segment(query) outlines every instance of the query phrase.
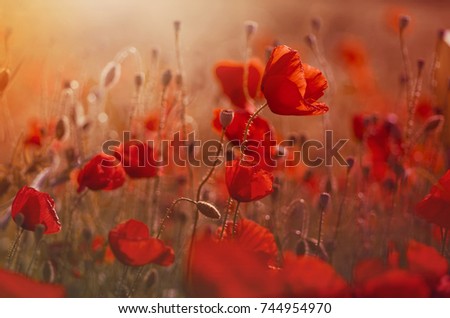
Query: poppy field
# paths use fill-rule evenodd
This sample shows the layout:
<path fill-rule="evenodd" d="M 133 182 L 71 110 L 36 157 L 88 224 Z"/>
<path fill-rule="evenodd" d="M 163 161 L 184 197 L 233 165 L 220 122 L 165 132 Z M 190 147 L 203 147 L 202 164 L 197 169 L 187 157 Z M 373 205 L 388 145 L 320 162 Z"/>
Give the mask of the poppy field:
<path fill-rule="evenodd" d="M 344 8 L 331 1 L 239 1 L 130 1 L 69 2 L 52 0 L 41 4 L 0 0 L 3 15 L 0 23 L 0 297 L 338 297 L 450 297 L 450 5 L 445 1 L 344 1 Z"/>

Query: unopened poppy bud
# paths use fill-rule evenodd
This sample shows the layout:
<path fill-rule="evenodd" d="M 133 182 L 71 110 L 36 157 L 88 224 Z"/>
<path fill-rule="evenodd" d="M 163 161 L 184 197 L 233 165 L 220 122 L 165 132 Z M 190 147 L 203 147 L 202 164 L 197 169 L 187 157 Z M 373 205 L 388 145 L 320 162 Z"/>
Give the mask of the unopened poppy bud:
<path fill-rule="evenodd" d="M 249 20 L 244 23 L 245 30 L 247 38 L 249 38 L 255 33 L 256 33 L 258 25 L 255 21 L 251 21 Z"/>
<path fill-rule="evenodd" d="M 182 87 L 183 83 L 183 78 L 181 74 L 179 73 L 178 73 L 175 78 L 175 82 L 178 88 L 179 86 L 179 88 Z"/>
<path fill-rule="evenodd" d="M 121 73 L 121 66 L 119 63 L 113 62 L 109 62 L 104 68 L 101 73 L 100 78 L 100 85 L 105 89 L 109 89 L 113 87 L 119 81 Z"/>
<path fill-rule="evenodd" d="M 25 218 L 23 214 L 21 213 L 20 213 L 16 215 L 14 219 L 15 222 L 19 227 L 23 225 Z"/>
<path fill-rule="evenodd" d="M 421 73 L 423 69 L 425 64 L 425 60 L 421 58 L 417 60 L 417 65 L 419 74 Z"/>
<path fill-rule="evenodd" d="M 347 168 L 348 172 L 350 172 L 354 165 L 355 161 L 356 160 L 352 157 L 348 157 L 346 160 L 347 164 Z"/>
<path fill-rule="evenodd" d="M 181 27 L 181 21 L 177 20 L 176 19 L 173 23 L 174 29 L 176 33 L 178 33 Z"/>
<path fill-rule="evenodd" d="M 69 123 L 68 119 L 65 115 L 58 120 L 58 121 L 55 128 L 55 135 L 56 139 L 60 141 L 64 139 L 67 135 L 68 131 L 68 127 Z"/>
<path fill-rule="evenodd" d="M 154 61 L 155 60 L 158 58 L 159 54 L 159 49 L 155 47 L 153 49 L 152 47 L 151 53 L 151 57 Z"/>
<path fill-rule="evenodd" d="M 146 288 L 152 288 L 156 283 L 158 279 L 158 275 L 157 271 L 153 268 L 149 270 L 148 271 L 145 275 L 143 280 Z"/>
<path fill-rule="evenodd" d="M 327 208 L 330 198 L 330 194 L 326 192 L 322 192 L 319 199 L 319 208 L 322 212 L 323 211 Z"/>
<path fill-rule="evenodd" d="M 35 226 L 34 232 L 35 242 L 38 243 L 42 238 L 44 234 L 46 228 L 45 225 L 41 224 L 39 224 Z"/>
<path fill-rule="evenodd" d="M 42 271 L 43 280 L 48 283 L 52 283 L 55 279 L 55 268 L 52 262 L 51 261 L 47 261 L 44 265 Z"/>
<path fill-rule="evenodd" d="M 234 116 L 234 111 L 232 110 L 222 110 L 220 113 L 219 120 L 221 125 L 223 129 L 225 129 L 230 125 L 233 120 Z"/>
<path fill-rule="evenodd" d="M 5 193 L 7 192 L 11 184 L 11 182 L 7 179 L 9 178 L 4 177 L 2 178 L 0 178 L 0 197 Z"/>
<path fill-rule="evenodd" d="M 311 22 L 312 29 L 316 32 L 320 31 L 321 27 L 321 22 L 320 18 L 316 17 L 312 19 Z"/>
<path fill-rule="evenodd" d="M 162 75 L 162 85 L 165 87 L 167 87 L 170 83 L 172 79 L 172 72 L 170 70 L 166 70 Z"/>
<path fill-rule="evenodd" d="M 140 72 L 135 75 L 134 81 L 136 88 L 140 88 L 143 84 L 145 79 L 145 74 L 142 72 Z"/>
<path fill-rule="evenodd" d="M 10 77 L 10 73 L 9 69 L 3 68 L 1 69 L 0 70 L 0 95 L 5 90 L 9 82 Z"/>
<path fill-rule="evenodd" d="M 221 215 L 217 208 L 213 205 L 207 202 L 203 201 L 198 201 L 196 204 L 197 207 L 200 213 L 209 218 L 216 219 L 220 219 Z"/>
<path fill-rule="evenodd" d="M 313 34 L 308 34 L 305 38 L 305 40 L 306 44 L 310 47 L 314 47 L 317 40 L 315 35 Z"/>
<path fill-rule="evenodd" d="M 424 131 L 426 133 L 430 133 L 437 129 L 437 128 L 442 126 L 443 122 L 445 121 L 444 116 L 440 115 L 435 115 L 428 118 L 425 124 Z"/>
<path fill-rule="evenodd" d="M 410 21 L 410 17 L 408 16 L 402 15 L 401 17 L 400 15 L 399 21 L 399 25 L 400 31 L 403 31 L 408 25 Z"/>
<path fill-rule="evenodd" d="M 87 242 L 90 242 L 92 239 L 92 231 L 90 229 L 86 228 L 85 227 L 82 231 L 82 235 L 83 239 Z"/>

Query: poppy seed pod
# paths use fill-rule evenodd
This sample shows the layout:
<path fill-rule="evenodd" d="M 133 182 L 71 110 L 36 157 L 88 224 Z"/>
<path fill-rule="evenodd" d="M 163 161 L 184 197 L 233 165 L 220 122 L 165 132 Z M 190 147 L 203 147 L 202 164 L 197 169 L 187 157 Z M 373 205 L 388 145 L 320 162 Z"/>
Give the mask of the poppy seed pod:
<path fill-rule="evenodd" d="M 56 139 L 60 141 L 66 138 L 68 134 L 68 128 L 69 124 L 68 119 L 65 115 L 58 120 L 55 130 L 55 135 Z"/>
<path fill-rule="evenodd" d="M 348 157 L 346 160 L 348 166 L 347 167 L 348 172 L 350 172 L 354 165 L 355 161 L 356 160 L 352 157 Z"/>
<path fill-rule="evenodd" d="M 100 78 L 100 82 L 101 86 L 105 89 L 109 89 L 113 87 L 119 81 L 121 73 L 121 65 L 115 62 L 109 62 L 104 68 L 101 73 Z"/>
<path fill-rule="evenodd" d="M 176 19 L 173 23 L 175 32 L 179 32 L 181 25 L 181 21 L 177 20 Z"/>
<path fill-rule="evenodd" d="M 232 110 L 222 110 L 220 113 L 219 120 L 221 125 L 223 129 L 225 129 L 230 125 L 233 120 L 234 116 L 234 111 Z"/>
<path fill-rule="evenodd" d="M 444 116 L 440 115 L 435 115 L 428 118 L 425 124 L 424 131 L 426 133 L 430 133 L 434 131 L 439 127 L 441 127 L 445 119 Z"/>
<path fill-rule="evenodd" d="M 216 219 L 220 219 L 221 215 L 217 208 L 213 205 L 207 202 L 203 201 L 198 201 L 196 204 L 197 207 L 200 213 L 209 218 Z"/>

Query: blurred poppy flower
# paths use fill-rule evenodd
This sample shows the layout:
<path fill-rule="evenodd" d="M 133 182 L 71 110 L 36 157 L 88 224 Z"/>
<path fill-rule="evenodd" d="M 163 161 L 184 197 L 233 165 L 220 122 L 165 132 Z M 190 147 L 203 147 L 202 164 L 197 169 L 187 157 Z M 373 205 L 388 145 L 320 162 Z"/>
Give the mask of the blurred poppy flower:
<path fill-rule="evenodd" d="M 65 296 L 65 291 L 62 286 L 43 283 L 35 281 L 20 274 L 1 269 L 0 270 L 0 297 L 3 298 L 61 298 Z"/>
<path fill-rule="evenodd" d="M 153 148 L 146 143 L 139 141 L 130 141 L 122 144 L 116 149 L 114 155 L 121 163 L 127 175 L 132 178 L 151 178 L 157 175 L 158 171 L 158 164 L 156 160 L 157 157 Z"/>
<path fill-rule="evenodd" d="M 409 298 L 430 297 L 430 290 L 427 284 L 419 275 L 405 270 L 397 269 L 392 269 L 384 272 L 369 279 L 362 285 L 356 289 L 356 296 L 368 298 Z"/>
<path fill-rule="evenodd" d="M 278 277 L 278 271 L 270 269 L 264 261 L 256 254 L 251 252 L 234 240 L 228 240 L 218 241 L 210 235 L 205 235 L 196 241 L 193 250 L 191 269 L 191 277 L 188 289 L 190 296 L 197 297 L 276 297 L 281 295 L 282 290 L 282 286 Z"/>
<path fill-rule="evenodd" d="M 416 212 L 418 216 L 432 223 L 447 229 L 450 229 L 450 212 L 449 208 L 450 204 L 450 170 L 447 170 L 444 176 L 440 178 L 437 184 L 432 187 L 430 193 L 423 198 L 416 206 Z"/>
<path fill-rule="evenodd" d="M 100 153 L 92 158 L 81 170 L 78 175 L 77 179 L 79 186 L 77 190 L 78 193 L 82 192 L 86 187 L 93 191 L 100 190 L 112 190 L 121 187 L 125 181 L 125 171 L 121 164 L 112 156 L 107 155 L 103 153 Z"/>
<path fill-rule="evenodd" d="M 12 204 L 11 211 L 11 216 L 15 221 L 19 214 L 24 216 L 23 222 L 20 226 L 25 230 L 34 231 L 37 225 L 41 224 L 45 226 L 44 234 L 50 234 L 59 232 L 61 229 L 61 224 L 55 210 L 55 205 L 54 201 L 49 194 L 38 191 L 36 189 L 26 186 L 25 186 L 19 190 Z"/>
<path fill-rule="evenodd" d="M 252 106 L 251 101 L 248 101 L 245 95 L 244 88 L 244 69 L 247 65 L 242 62 L 227 60 L 221 61 L 215 64 L 214 71 L 220 83 L 223 92 L 235 106 L 244 109 L 251 111 Z M 249 97 L 253 99 L 257 97 L 259 90 L 262 74 L 264 70 L 264 67 L 259 59 L 250 59 L 248 63 L 248 81 L 247 86 Z"/>
<path fill-rule="evenodd" d="M 298 257 L 290 253 L 285 255 L 284 266 L 282 270 L 282 274 L 285 285 L 287 297 L 315 297 L 319 298 L 330 297 L 350 297 L 350 288 L 343 278 L 334 270 L 332 266 L 316 257 L 310 256 L 302 256 Z"/>
<path fill-rule="evenodd" d="M 236 159 L 232 162 L 231 166 L 226 166 L 226 183 L 229 194 L 234 199 L 240 202 L 249 202 L 261 199 L 273 192 L 273 175 L 260 164 L 253 163 L 248 161 Z"/>
<path fill-rule="evenodd" d="M 29 124 L 27 133 L 24 140 L 24 144 L 28 146 L 34 146 L 41 147 L 42 145 L 42 140 L 44 136 L 44 129 L 38 120 L 31 120 Z"/>
<path fill-rule="evenodd" d="M 112 251 L 118 260 L 122 263 L 129 266 L 141 266 L 152 263 L 164 266 L 170 266 L 174 261 L 174 252 L 172 248 L 165 245 L 161 240 L 151 237 L 147 225 L 139 221 L 131 219 L 118 225 L 109 232 L 109 243 Z"/>
<path fill-rule="evenodd" d="M 408 265 L 409 270 L 415 273 L 419 274 L 432 286 L 436 285 L 439 281 L 448 271 L 448 263 L 446 259 L 441 255 L 434 248 L 415 241 L 411 239 L 408 244 L 406 255 L 407 259 Z"/>
<path fill-rule="evenodd" d="M 298 52 L 286 46 L 282 45 L 274 48 L 268 62 L 263 76 L 261 89 L 272 112 L 281 115 L 295 115 L 299 116 L 308 115 L 319 115 L 327 112 L 329 109 L 327 105 L 316 101 L 323 95 L 328 85 L 326 79 L 321 72 L 317 69 L 301 62 L 300 57 Z"/>
<path fill-rule="evenodd" d="M 228 222 L 223 237 L 224 239 L 233 240 L 242 248 L 257 255 L 268 265 L 275 263 L 278 255 L 278 249 L 273 234 L 266 228 L 248 219 L 241 219 L 236 225 L 234 236 L 233 235 L 233 222 Z"/>

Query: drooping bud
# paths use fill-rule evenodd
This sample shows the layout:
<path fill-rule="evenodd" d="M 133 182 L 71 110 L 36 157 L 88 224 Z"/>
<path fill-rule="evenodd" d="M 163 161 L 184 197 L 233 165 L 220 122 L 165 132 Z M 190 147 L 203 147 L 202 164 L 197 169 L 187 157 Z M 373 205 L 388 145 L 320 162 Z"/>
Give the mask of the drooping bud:
<path fill-rule="evenodd" d="M 355 161 L 356 160 L 352 157 L 348 157 L 346 158 L 347 166 L 347 170 L 349 173 L 352 169 L 354 165 Z"/>
<path fill-rule="evenodd" d="M 55 268 L 54 264 L 50 261 L 46 261 L 48 262 L 45 262 L 42 272 L 43 280 L 48 283 L 50 283 L 54 282 L 55 278 Z"/>
<path fill-rule="evenodd" d="M 305 42 L 310 48 L 314 47 L 317 41 L 316 36 L 313 34 L 308 34 L 305 38 Z"/>
<path fill-rule="evenodd" d="M 221 215 L 217 208 L 213 205 L 207 202 L 203 201 L 198 201 L 196 204 L 197 207 L 200 213 L 209 218 L 216 219 L 220 219 Z"/>
<path fill-rule="evenodd" d="M 234 116 L 234 111 L 232 110 L 221 110 L 219 118 L 220 123 L 223 129 L 225 129 L 230 125 L 233 120 Z"/>
<path fill-rule="evenodd" d="M 313 31 L 318 32 L 320 31 L 321 27 L 321 22 L 320 18 L 316 17 L 314 17 L 311 21 L 311 26 L 313 30 Z"/>
<path fill-rule="evenodd" d="M 104 68 L 101 73 L 100 78 L 100 85 L 105 89 L 110 89 L 119 81 L 121 74 L 121 66 L 119 63 L 115 62 L 109 62 Z"/>
<path fill-rule="evenodd" d="M 425 64 L 425 60 L 422 58 L 421 58 L 417 60 L 417 64 L 418 72 L 420 75 L 423 70 Z"/>
<path fill-rule="evenodd" d="M 442 115 L 435 115 L 430 117 L 429 117 L 426 122 L 424 128 L 424 132 L 426 133 L 430 133 L 434 131 L 438 128 L 441 127 L 445 120 L 444 116 Z"/>
<path fill-rule="evenodd" d="M 60 141 L 66 138 L 68 134 L 69 130 L 68 128 L 69 124 L 69 121 L 67 117 L 66 116 L 62 116 L 58 121 L 55 128 L 55 135 L 56 139 Z"/>
<path fill-rule="evenodd" d="M 150 268 L 145 275 L 143 280 L 146 288 L 149 289 L 153 287 L 156 283 L 158 279 L 158 275 L 157 271 L 153 268 Z"/>
<path fill-rule="evenodd" d="M 143 85 L 145 78 L 145 74 L 142 72 L 140 72 L 136 74 L 134 78 L 134 82 L 137 89 L 138 89 Z"/>

